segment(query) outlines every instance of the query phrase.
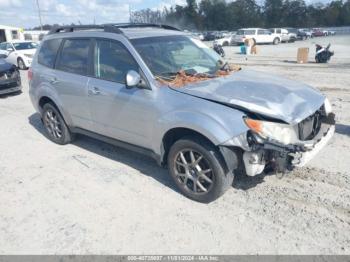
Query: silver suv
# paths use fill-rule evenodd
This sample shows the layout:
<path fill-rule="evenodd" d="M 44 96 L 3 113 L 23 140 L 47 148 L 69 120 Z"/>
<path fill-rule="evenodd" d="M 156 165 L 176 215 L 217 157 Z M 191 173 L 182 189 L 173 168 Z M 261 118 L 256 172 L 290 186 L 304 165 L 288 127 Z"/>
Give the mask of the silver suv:
<path fill-rule="evenodd" d="M 183 32 L 169 26 L 145 24 L 110 24 L 54 28 L 42 42 L 35 55 L 29 72 L 31 101 L 41 116 L 49 139 L 61 145 L 71 142 L 77 133 L 83 134 L 154 157 L 160 165 L 168 167 L 170 174 L 180 191 L 191 199 L 202 202 L 210 202 L 222 195 L 232 184 L 235 174 L 256 175 L 265 172 L 286 172 L 303 165 L 319 151 L 333 135 L 335 122 L 329 101 L 316 89 L 300 83 L 244 69 L 234 70 L 202 42 Z"/>

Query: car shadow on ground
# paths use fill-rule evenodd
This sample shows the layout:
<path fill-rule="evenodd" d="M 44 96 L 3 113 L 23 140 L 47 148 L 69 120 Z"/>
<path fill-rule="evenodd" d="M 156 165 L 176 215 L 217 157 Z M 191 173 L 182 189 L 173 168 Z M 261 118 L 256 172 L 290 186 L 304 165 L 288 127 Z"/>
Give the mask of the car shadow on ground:
<path fill-rule="evenodd" d="M 93 153 L 131 167 L 137 170 L 141 173 L 150 177 L 151 177 L 160 183 L 170 188 L 176 192 L 181 194 L 176 187 L 166 169 L 161 167 L 157 165 L 156 161 L 152 158 L 106 143 L 93 138 L 82 135 L 78 135 L 74 142 L 72 144 L 85 150 L 89 151 Z M 48 139 L 43 125 L 39 114 L 35 113 L 28 117 L 29 123 L 40 133 Z"/>
<path fill-rule="evenodd" d="M 4 99 L 10 97 L 14 97 L 19 95 L 22 94 L 22 91 L 17 91 L 12 93 L 6 94 L 2 94 L 0 95 L 0 99 Z"/>
<path fill-rule="evenodd" d="M 258 175 L 252 176 L 248 176 L 239 172 L 240 173 L 235 173 L 235 174 L 232 186 L 235 189 L 243 190 L 246 191 L 255 187 L 260 184 L 265 182 L 264 178 L 267 176 L 273 175 L 275 174 L 269 173 L 262 173 Z"/>
<path fill-rule="evenodd" d="M 170 188 L 181 195 L 181 192 L 177 189 L 168 172 L 167 169 L 158 166 L 154 159 L 107 143 L 98 140 L 93 138 L 82 135 L 78 135 L 76 140 L 72 144 L 81 148 L 109 159 L 131 167 L 137 170 L 141 173 L 150 177 L 151 177 L 160 183 Z M 244 190 L 248 190 L 264 182 L 264 177 L 270 174 L 262 174 L 252 177 L 247 176 L 240 173 L 235 174 L 235 175 L 232 187 L 236 189 Z M 29 123 L 40 133 L 48 139 L 39 114 L 35 113 L 28 117 Z"/>
<path fill-rule="evenodd" d="M 336 124 L 336 127 L 335 132 L 339 134 L 350 136 L 350 125 L 338 124 Z"/>

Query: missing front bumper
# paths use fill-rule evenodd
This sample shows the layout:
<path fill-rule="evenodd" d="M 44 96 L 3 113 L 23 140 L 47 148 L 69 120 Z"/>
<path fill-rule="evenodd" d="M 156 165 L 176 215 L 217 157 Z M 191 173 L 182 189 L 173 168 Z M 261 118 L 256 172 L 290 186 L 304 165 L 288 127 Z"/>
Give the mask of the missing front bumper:
<path fill-rule="evenodd" d="M 275 141 L 267 140 L 257 142 L 256 139 L 253 146 L 254 150 L 244 152 L 243 159 L 247 175 L 253 176 L 263 172 L 284 172 L 292 170 L 296 167 L 301 167 L 305 165 L 321 151 L 321 149 L 325 147 L 334 134 L 335 130 L 334 114 L 332 114 L 326 118 L 325 118 L 317 135 L 312 140 L 306 141 L 300 141 L 295 144 L 284 145 Z"/>

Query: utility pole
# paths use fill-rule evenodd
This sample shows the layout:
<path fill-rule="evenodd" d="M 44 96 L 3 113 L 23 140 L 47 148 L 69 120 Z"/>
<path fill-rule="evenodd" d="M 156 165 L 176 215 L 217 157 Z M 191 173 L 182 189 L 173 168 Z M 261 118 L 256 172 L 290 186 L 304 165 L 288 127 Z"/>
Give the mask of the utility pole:
<path fill-rule="evenodd" d="M 37 7 L 38 9 L 38 13 L 40 24 L 41 32 L 43 29 L 43 28 L 41 16 L 41 12 L 39 4 L 39 0 L 36 0 Z"/>
<path fill-rule="evenodd" d="M 129 23 L 133 22 L 132 21 L 132 15 L 131 4 L 129 4 Z"/>

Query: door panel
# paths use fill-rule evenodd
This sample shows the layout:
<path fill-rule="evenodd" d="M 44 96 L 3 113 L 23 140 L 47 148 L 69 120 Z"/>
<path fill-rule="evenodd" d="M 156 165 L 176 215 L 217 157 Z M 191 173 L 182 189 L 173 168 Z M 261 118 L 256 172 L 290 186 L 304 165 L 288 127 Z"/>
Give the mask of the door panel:
<path fill-rule="evenodd" d="M 152 90 L 141 89 L 136 87 L 132 88 L 126 88 L 125 84 L 118 83 L 99 79 L 91 78 L 88 84 L 89 103 L 93 124 L 93 131 L 97 133 L 139 146 L 149 148 L 151 144 L 149 140 L 152 129 L 150 123 L 154 122 L 154 102 Z"/>
<path fill-rule="evenodd" d="M 65 109 L 70 115 L 74 126 L 86 129 L 91 129 L 91 120 L 87 96 L 88 73 L 89 55 L 91 42 L 89 39 L 79 38 L 67 39 L 62 43 L 62 48 L 59 54 L 56 64 L 56 69 L 53 75 L 50 75 L 48 81 L 56 90 Z"/>
<path fill-rule="evenodd" d="M 123 44 L 115 40 L 96 39 L 94 47 L 93 57 L 94 57 L 93 69 L 95 77 L 90 79 L 88 84 L 89 102 L 93 124 L 93 131 L 116 139 L 136 145 L 148 148 L 151 144 L 149 140 L 152 128 L 149 124 L 153 122 L 154 108 L 154 101 L 153 97 L 154 93 L 150 90 L 137 88 L 138 87 L 127 88 L 125 82 L 126 75 L 129 70 L 140 72 L 138 64 Z"/>
<path fill-rule="evenodd" d="M 92 124 L 87 97 L 87 91 L 88 77 L 61 71 L 56 70 L 53 74 L 47 75 L 47 80 L 50 84 L 56 91 L 59 95 L 63 106 L 70 115 L 74 126 L 86 129 L 91 129 Z"/>

